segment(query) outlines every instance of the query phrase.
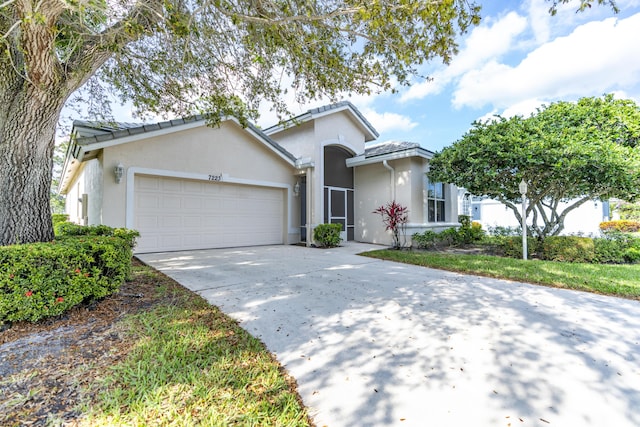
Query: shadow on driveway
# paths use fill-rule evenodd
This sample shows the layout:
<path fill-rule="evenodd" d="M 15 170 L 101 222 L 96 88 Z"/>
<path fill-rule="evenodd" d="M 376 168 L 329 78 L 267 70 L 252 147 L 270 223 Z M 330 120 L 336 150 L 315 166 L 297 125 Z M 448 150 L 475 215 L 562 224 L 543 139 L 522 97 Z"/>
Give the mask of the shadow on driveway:
<path fill-rule="evenodd" d="M 242 327 L 261 339 L 298 381 L 299 391 L 318 426 L 551 426 L 640 426 L 640 304 L 635 301 L 446 272 L 357 256 L 372 245 L 350 244 L 344 247 L 325 250 L 290 246 L 276 246 L 140 255 L 141 259 L 196 292 L 241 322 Z"/>

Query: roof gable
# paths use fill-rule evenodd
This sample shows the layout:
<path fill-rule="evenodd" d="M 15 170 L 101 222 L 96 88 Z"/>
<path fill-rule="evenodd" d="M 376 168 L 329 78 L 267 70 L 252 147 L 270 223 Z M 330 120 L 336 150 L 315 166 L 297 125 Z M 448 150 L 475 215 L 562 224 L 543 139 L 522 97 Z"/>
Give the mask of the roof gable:
<path fill-rule="evenodd" d="M 74 121 L 71 139 L 65 158 L 60 183 L 59 192 L 64 193 L 74 174 L 82 162 L 96 157 L 103 148 L 124 144 L 194 128 L 207 126 L 207 117 L 200 115 L 152 124 L 139 124 L 133 123 Z M 260 143 L 291 165 L 295 167 L 296 157 L 251 123 L 242 129 Z M 222 119 L 221 122 L 232 122 L 242 127 L 238 119 L 229 116 Z"/>
<path fill-rule="evenodd" d="M 343 101 L 337 103 L 308 110 L 307 112 L 277 125 L 268 128 L 264 130 L 265 134 L 272 135 L 302 123 L 308 122 L 330 114 L 334 114 L 343 111 L 347 112 L 356 123 L 365 136 L 365 142 L 373 141 L 378 138 L 379 134 L 373 126 L 351 102 L 347 101 Z"/>

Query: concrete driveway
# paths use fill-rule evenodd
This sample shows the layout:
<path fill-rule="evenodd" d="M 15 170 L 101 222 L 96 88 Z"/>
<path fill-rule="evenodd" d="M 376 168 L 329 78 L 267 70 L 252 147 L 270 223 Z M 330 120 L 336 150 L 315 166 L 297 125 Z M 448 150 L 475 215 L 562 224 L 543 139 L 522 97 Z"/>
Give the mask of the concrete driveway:
<path fill-rule="evenodd" d="M 464 275 L 360 257 L 355 254 L 375 247 L 350 243 L 343 247 L 325 250 L 291 246 L 275 246 L 139 255 L 143 260 L 199 294 L 236 319 L 253 335 L 260 338 L 297 380 L 301 396 L 318 426 L 363 426 L 640 426 L 640 302 Z"/>

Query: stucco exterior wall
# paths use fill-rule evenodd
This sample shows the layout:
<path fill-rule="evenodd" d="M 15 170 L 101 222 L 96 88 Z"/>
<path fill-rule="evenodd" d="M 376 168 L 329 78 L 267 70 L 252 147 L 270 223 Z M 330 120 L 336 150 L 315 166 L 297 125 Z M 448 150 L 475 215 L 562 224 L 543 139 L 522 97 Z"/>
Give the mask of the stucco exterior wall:
<path fill-rule="evenodd" d="M 158 171 L 161 176 L 163 171 L 184 173 L 200 176 L 206 180 L 209 175 L 223 175 L 225 181 L 249 181 L 253 183 L 279 183 L 292 187 L 295 183 L 295 168 L 233 122 L 224 122 L 219 129 L 202 126 L 105 148 L 103 152 L 104 171 L 111 171 L 118 163 L 122 163 L 125 169 L 125 175 L 120 184 L 116 184 L 112 174 L 105 174 L 103 202 L 102 223 L 116 227 L 126 227 L 126 211 L 134 207 L 126 207 L 126 195 L 129 184 L 128 170 L 132 168 Z M 285 206 L 284 212 L 291 212 L 291 219 L 285 217 L 285 228 L 288 232 L 287 240 L 298 241 L 294 233 L 289 233 L 289 225 L 295 230 L 299 229 L 299 208 L 288 190 L 288 196 L 284 201 L 293 200 L 291 207 Z"/>
<path fill-rule="evenodd" d="M 427 192 L 425 175 L 428 165 L 428 161 L 419 157 L 412 157 L 388 161 L 388 165 L 394 169 L 394 191 L 391 191 L 391 171 L 385 168 L 381 162 L 357 167 L 355 172 L 356 204 L 356 240 L 364 242 L 392 245 L 392 238 L 390 232 L 386 231 L 380 215 L 372 213 L 375 209 L 391 201 L 394 193 L 396 202 L 409 208 L 408 223 L 406 227 L 406 245 L 411 245 L 411 235 L 428 230 L 440 231 L 448 228 L 458 226 L 457 217 L 457 188 L 452 185 L 445 185 L 445 222 L 428 223 L 426 210 Z"/>
<path fill-rule="evenodd" d="M 381 216 L 373 213 L 375 209 L 391 200 L 390 172 L 380 164 L 376 163 L 355 168 L 354 185 L 356 189 L 355 194 L 355 241 L 387 245 L 392 243 L 391 235 L 386 232 L 382 223 Z"/>
<path fill-rule="evenodd" d="M 314 140 L 315 136 L 314 131 L 314 126 L 313 122 L 306 122 L 301 124 L 274 134 L 271 134 L 270 137 L 288 151 L 299 158 L 312 157 L 315 155 L 314 146 Z"/>
<path fill-rule="evenodd" d="M 320 117 L 315 121 L 315 140 L 326 144 L 340 145 L 346 148 L 355 155 L 364 152 L 365 144 L 365 137 L 362 131 L 346 112 L 338 114 L 333 114 Z"/>
<path fill-rule="evenodd" d="M 86 225 L 95 225 L 101 223 L 103 193 L 102 189 L 103 171 L 101 159 L 97 158 L 83 163 L 74 181 L 69 187 L 70 189 L 65 198 L 65 210 L 68 215 L 70 221 L 79 224 L 85 225 L 85 219 L 83 216 L 83 210 L 82 201 L 83 194 L 87 194 L 86 221 Z"/>

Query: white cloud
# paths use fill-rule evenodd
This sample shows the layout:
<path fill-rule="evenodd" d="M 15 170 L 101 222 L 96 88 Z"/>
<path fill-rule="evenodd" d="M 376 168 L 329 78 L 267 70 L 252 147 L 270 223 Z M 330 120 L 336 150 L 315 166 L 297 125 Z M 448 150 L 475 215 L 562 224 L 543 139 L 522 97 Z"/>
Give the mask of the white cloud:
<path fill-rule="evenodd" d="M 406 131 L 415 128 L 418 124 L 409 117 L 394 113 L 387 112 L 379 113 L 369 108 L 358 108 L 371 124 L 373 124 L 377 131 L 381 134 L 391 131 Z"/>
<path fill-rule="evenodd" d="M 484 64 L 491 59 L 500 57 L 511 50 L 515 44 L 513 40 L 527 28 L 527 20 L 515 12 L 511 12 L 495 21 L 488 18 L 485 24 L 475 28 L 466 39 L 463 48 L 447 67 L 435 71 L 432 76 L 433 80 L 423 82 L 415 84 L 401 96 L 401 101 L 407 101 L 413 99 L 421 99 L 429 95 L 439 93 L 453 80 L 457 77 Z"/>
<path fill-rule="evenodd" d="M 504 108 L 531 98 L 554 99 L 572 97 L 600 95 L 605 92 L 636 85 L 640 74 L 640 45 L 637 41 L 638 29 L 640 25 L 640 13 L 621 20 L 613 18 L 588 23 L 578 27 L 566 37 L 560 37 L 534 50 L 516 66 L 512 66 L 493 61 L 476 70 L 466 73 L 460 80 L 453 94 L 453 105 L 458 108 L 463 106 L 480 107 L 488 104 L 498 108 Z"/>
<path fill-rule="evenodd" d="M 529 0 L 528 3 L 527 8 L 531 29 L 533 30 L 535 42 L 539 45 L 548 41 L 550 37 L 551 31 L 549 8 L 549 2 L 545 0 Z"/>

